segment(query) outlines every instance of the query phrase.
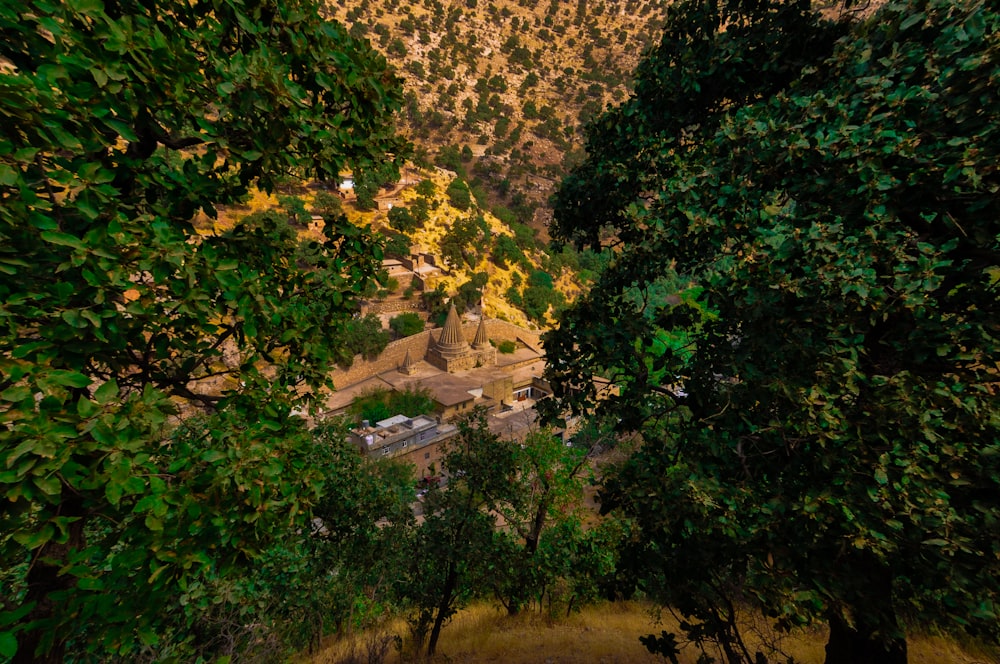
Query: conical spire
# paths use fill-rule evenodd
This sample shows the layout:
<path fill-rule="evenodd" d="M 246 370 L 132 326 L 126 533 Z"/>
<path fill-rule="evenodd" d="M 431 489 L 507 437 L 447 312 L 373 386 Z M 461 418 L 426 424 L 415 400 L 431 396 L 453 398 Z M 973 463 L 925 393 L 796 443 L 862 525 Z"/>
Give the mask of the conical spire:
<path fill-rule="evenodd" d="M 481 316 L 479 325 L 471 347 L 476 350 L 482 350 L 488 348 L 490 344 L 487 335 L 485 323 L 485 317 Z"/>
<path fill-rule="evenodd" d="M 403 362 L 399 369 L 400 372 L 404 374 L 411 375 L 416 372 L 416 364 L 413 360 L 409 349 L 407 349 L 405 357 Z"/>
<path fill-rule="evenodd" d="M 437 341 L 436 347 L 442 357 L 455 357 L 466 353 L 470 350 L 468 344 L 464 337 L 461 322 L 454 304 L 451 305 L 443 330 Z"/>

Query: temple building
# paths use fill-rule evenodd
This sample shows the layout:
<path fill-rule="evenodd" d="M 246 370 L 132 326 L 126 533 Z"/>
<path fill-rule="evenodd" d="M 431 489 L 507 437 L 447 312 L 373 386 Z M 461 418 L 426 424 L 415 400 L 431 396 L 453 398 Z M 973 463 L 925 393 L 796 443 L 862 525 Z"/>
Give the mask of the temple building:
<path fill-rule="evenodd" d="M 453 373 L 479 367 L 496 365 L 496 349 L 489 343 L 485 326 L 485 320 L 481 319 L 472 346 L 466 341 L 459 316 L 453 303 L 452 304 L 442 331 L 438 338 L 428 350 L 426 361 L 444 372 Z"/>

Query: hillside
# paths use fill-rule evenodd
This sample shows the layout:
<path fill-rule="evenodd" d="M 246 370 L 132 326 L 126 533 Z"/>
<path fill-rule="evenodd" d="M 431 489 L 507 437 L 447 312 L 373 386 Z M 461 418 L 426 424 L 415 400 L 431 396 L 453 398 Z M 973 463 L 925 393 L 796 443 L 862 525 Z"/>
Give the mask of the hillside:
<path fill-rule="evenodd" d="M 557 253 L 539 238 L 539 233 L 500 208 L 493 213 L 485 202 L 486 194 L 477 186 L 470 189 L 455 172 L 435 167 L 423 168 L 406 168 L 399 183 L 380 190 L 371 206 L 362 205 L 351 190 L 342 198 L 326 194 L 317 184 L 284 184 L 270 196 L 256 189 L 243 207 L 221 209 L 217 222 L 201 219 L 201 233 L 229 228 L 239 218 L 253 212 L 282 208 L 291 215 L 326 212 L 325 205 L 343 213 L 357 225 L 368 226 L 387 238 L 386 259 L 408 258 L 413 253 L 425 254 L 440 270 L 425 278 L 424 288 L 406 289 L 406 285 L 390 282 L 387 288 L 369 295 L 374 299 L 407 300 L 427 294 L 439 307 L 453 298 L 467 309 L 481 304 L 483 314 L 531 329 L 549 327 L 560 307 L 574 299 L 586 286 L 588 260 L 596 260 L 591 253 L 578 254 L 569 248 Z M 301 237 L 318 239 L 313 228 L 304 224 L 298 229 Z"/>
<path fill-rule="evenodd" d="M 464 149 L 469 159 L 470 177 L 481 182 L 489 196 L 489 207 L 508 207 L 518 219 L 543 233 L 549 213 L 545 204 L 567 163 L 582 158 L 582 124 L 606 106 L 627 96 L 631 74 L 645 48 L 650 44 L 662 22 L 665 4 L 649 0 L 618 0 L 533 3 L 509 0 L 421 0 L 417 2 L 353 0 L 326 5 L 331 16 L 349 25 L 353 34 L 366 36 L 389 59 L 405 82 L 407 104 L 401 126 L 416 144 L 419 165 L 439 164 L 455 170 L 457 156 Z"/>

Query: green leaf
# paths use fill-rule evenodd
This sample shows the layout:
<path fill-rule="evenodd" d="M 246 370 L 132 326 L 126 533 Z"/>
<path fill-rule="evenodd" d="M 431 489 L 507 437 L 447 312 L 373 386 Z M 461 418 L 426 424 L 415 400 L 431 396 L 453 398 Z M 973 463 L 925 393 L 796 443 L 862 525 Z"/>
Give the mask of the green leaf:
<path fill-rule="evenodd" d="M 62 486 L 59 478 L 53 475 L 47 476 L 33 477 L 33 483 L 46 494 L 51 496 L 60 495 Z"/>
<path fill-rule="evenodd" d="M 33 392 L 26 386 L 14 386 L 8 388 L 1 393 L 0 394 L 0 399 L 5 401 L 16 402 L 22 401 L 31 397 Z"/>
<path fill-rule="evenodd" d="M 67 387 L 78 388 L 83 388 L 88 386 L 92 383 L 91 379 L 81 373 L 72 371 L 61 370 L 51 371 L 49 375 L 53 382 Z"/>
<path fill-rule="evenodd" d="M 921 12 L 915 12 L 902 21 L 900 25 L 900 30 L 904 31 L 926 20 L 926 15 Z"/>
<path fill-rule="evenodd" d="M 82 250 L 86 248 L 80 238 L 67 233 L 57 231 L 41 231 L 40 236 L 44 241 L 61 246 L 66 246 Z"/>
<path fill-rule="evenodd" d="M 52 539 L 55 533 L 55 527 L 50 523 L 44 523 L 41 527 L 36 530 L 24 530 L 15 532 L 13 539 L 29 550 L 37 549 Z"/>
<path fill-rule="evenodd" d="M 77 414 L 84 419 L 88 419 L 101 411 L 97 404 L 85 397 L 81 397 L 77 402 Z"/>
<path fill-rule="evenodd" d="M 123 487 L 118 481 L 112 480 L 105 483 L 105 496 L 110 504 L 114 507 L 118 507 L 123 494 Z"/>
<path fill-rule="evenodd" d="M 106 405 L 110 403 L 118 396 L 119 388 L 116 380 L 113 378 L 100 385 L 94 393 L 94 399 L 101 405 Z"/>
<path fill-rule="evenodd" d="M 13 632 L 5 631 L 0 633 L 0 657 L 9 658 L 13 658 L 17 651 L 17 639 Z"/>
<path fill-rule="evenodd" d="M 19 172 L 7 164 L 0 164 L 0 186 L 13 186 L 18 180 Z"/>

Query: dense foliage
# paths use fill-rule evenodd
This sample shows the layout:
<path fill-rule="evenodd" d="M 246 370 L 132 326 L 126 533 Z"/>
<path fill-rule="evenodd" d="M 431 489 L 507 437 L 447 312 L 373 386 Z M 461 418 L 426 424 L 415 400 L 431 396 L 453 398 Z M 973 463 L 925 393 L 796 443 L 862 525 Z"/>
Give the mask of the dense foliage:
<path fill-rule="evenodd" d="M 457 610 L 474 597 L 494 596 L 512 615 L 531 606 L 568 606 L 595 598 L 598 580 L 616 566 L 616 546 L 625 530 L 613 520 L 583 529 L 582 490 L 590 471 L 589 456 L 608 443 L 606 435 L 598 435 L 569 448 L 549 429 L 532 430 L 521 440 L 505 439 L 489 429 L 484 412 L 476 411 L 459 423 L 459 434 L 449 442 L 442 466 L 449 478 L 447 487 L 435 485 L 423 496 L 424 519 L 407 543 L 412 554 L 397 581 L 402 602 L 410 607 L 409 621 L 418 648 L 426 641 L 427 656 L 434 654 L 442 628 Z"/>
<path fill-rule="evenodd" d="M 252 220 L 222 231 L 211 228 L 218 206 L 239 203 L 254 184 L 268 190 L 280 179 L 299 176 L 334 179 L 341 170 L 389 172 L 408 149 L 394 134 L 390 115 L 402 104 L 398 85 L 382 57 L 334 23 L 323 22 L 314 2 L 126 2 L 4 3 L 0 9 L 0 299 L 3 303 L 0 330 L 0 565 L 5 570 L 0 613 L 0 655 L 20 661 L 57 661 L 70 647 L 79 658 L 127 657 L 163 645 L 165 613 L 182 625 L 175 652 L 181 658 L 194 637 L 184 631 L 204 584 L 244 565 L 276 536 L 302 526 L 324 493 L 327 480 L 310 449 L 313 438 L 296 415 L 327 378 L 358 294 L 375 275 L 382 252 L 367 232 L 331 215 L 325 218 L 322 241 L 299 245 L 271 218 Z M 200 409 L 204 414 L 177 429 L 178 413 L 187 418 Z"/>
<path fill-rule="evenodd" d="M 730 661 L 754 661 L 736 625 L 734 606 L 756 603 L 782 627 L 824 621 L 831 626 L 827 662 L 905 662 L 902 616 L 997 636 L 1000 415 L 997 398 L 997 306 L 1000 277 L 1000 98 L 1000 18 L 993 3 L 919 0 L 889 5 L 833 42 L 848 23 L 828 24 L 808 12 L 808 3 L 680 3 L 672 8 L 662 44 L 641 65 L 633 98 L 598 118 L 588 131 L 589 157 L 559 189 L 555 235 L 582 245 L 618 244 L 620 250 L 586 297 L 573 306 L 546 342 L 556 406 L 612 412 L 622 427 L 641 430 L 646 444 L 609 482 L 605 504 L 635 516 L 643 536 L 628 553 L 645 588 L 694 618 L 687 626 L 691 639 L 718 638 Z M 662 296 L 675 270 L 700 289 Z M 600 378 L 615 384 L 620 392 L 599 403 Z"/>
<path fill-rule="evenodd" d="M 365 392 L 354 399 L 347 412 L 358 422 L 365 420 L 376 422 L 398 415 L 405 415 L 412 418 L 421 415 L 433 413 L 436 405 L 430 393 L 426 388 L 417 387 L 409 388 L 399 391 L 382 388 L 374 388 Z"/>
<path fill-rule="evenodd" d="M 389 327 L 400 337 L 410 336 L 424 331 L 425 321 L 416 312 L 405 312 L 392 317 L 389 322 Z"/>

